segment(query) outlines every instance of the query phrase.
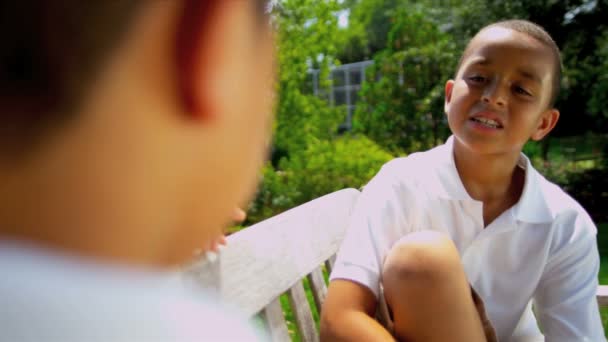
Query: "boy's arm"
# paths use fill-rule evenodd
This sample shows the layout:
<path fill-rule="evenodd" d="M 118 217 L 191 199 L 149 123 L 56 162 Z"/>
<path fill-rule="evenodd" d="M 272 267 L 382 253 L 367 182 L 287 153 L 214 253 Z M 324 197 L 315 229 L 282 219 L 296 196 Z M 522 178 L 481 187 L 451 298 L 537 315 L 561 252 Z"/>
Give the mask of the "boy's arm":
<path fill-rule="evenodd" d="M 596 239 L 596 230 L 591 220 L 586 217 L 578 217 L 572 223 L 575 229 L 569 229 L 572 233 L 558 251 L 550 257 L 544 271 L 535 296 L 535 306 L 540 325 L 548 341 L 605 341 L 603 329 L 596 298 L 600 262 Z"/>
<path fill-rule="evenodd" d="M 375 314 L 377 301 L 375 295 L 369 289 L 364 286 L 348 280 L 336 279 L 330 283 L 327 296 L 323 308 L 321 315 L 321 324 L 320 329 L 322 341 L 395 341 L 390 333 L 385 329 L 373 318 Z"/>

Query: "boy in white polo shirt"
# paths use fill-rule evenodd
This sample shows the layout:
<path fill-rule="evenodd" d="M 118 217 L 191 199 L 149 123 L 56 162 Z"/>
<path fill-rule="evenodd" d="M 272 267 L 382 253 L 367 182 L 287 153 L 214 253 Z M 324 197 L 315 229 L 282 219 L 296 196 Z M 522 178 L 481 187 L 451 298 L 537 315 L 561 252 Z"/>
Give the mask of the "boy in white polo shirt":
<path fill-rule="evenodd" d="M 323 340 L 372 341 L 397 339 L 411 341 L 534 341 L 546 339 L 550 341 L 605 341 L 595 296 L 598 283 L 599 257 L 596 242 L 596 228 L 585 210 L 574 200 L 539 174 L 521 152 L 528 139 L 540 140 L 553 129 L 560 115 L 553 106 L 559 87 L 561 68 L 559 50 L 549 35 L 540 27 L 527 21 L 513 20 L 493 24 L 481 30 L 470 42 L 464 52 L 454 79 L 447 82 L 445 89 L 445 109 L 453 136 L 443 146 L 388 162 L 365 188 L 355 209 L 351 224 L 335 265 L 322 315 L 321 332 Z M 386 300 L 393 320 L 393 336 L 373 319 L 378 300 Z"/>

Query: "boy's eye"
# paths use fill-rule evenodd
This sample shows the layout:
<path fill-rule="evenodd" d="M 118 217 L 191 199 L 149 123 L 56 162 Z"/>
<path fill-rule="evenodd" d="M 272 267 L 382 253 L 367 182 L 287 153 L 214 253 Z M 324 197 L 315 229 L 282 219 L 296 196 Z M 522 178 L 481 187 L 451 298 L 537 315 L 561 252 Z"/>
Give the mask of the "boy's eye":
<path fill-rule="evenodd" d="M 532 96 L 532 94 L 530 92 L 523 88 L 518 86 L 516 86 L 514 90 L 516 93 L 527 96 Z"/>
<path fill-rule="evenodd" d="M 468 79 L 474 83 L 482 83 L 486 81 L 486 78 L 482 76 L 476 75 L 468 78 Z"/>

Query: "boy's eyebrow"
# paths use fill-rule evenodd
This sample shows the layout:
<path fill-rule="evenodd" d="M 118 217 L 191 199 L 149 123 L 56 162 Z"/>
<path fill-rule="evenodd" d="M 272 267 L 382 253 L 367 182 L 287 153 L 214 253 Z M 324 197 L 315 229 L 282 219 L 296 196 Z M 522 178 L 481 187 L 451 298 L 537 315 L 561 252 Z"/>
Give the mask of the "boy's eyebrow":
<path fill-rule="evenodd" d="M 520 68 L 517 71 L 520 75 L 539 84 L 543 84 L 542 83 L 541 77 L 537 74 L 529 70 Z M 469 63 L 469 67 L 477 65 L 484 66 L 492 64 L 492 62 L 489 58 L 480 56 L 473 58 L 471 62 Z"/>
<path fill-rule="evenodd" d="M 541 78 L 536 73 L 523 69 L 518 69 L 518 73 L 525 78 L 529 79 L 539 84 L 542 84 Z"/>
<path fill-rule="evenodd" d="M 488 58 L 479 56 L 474 58 L 473 58 L 471 62 L 470 61 L 469 66 L 478 65 L 486 65 L 491 64 L 491 62 Z"/>

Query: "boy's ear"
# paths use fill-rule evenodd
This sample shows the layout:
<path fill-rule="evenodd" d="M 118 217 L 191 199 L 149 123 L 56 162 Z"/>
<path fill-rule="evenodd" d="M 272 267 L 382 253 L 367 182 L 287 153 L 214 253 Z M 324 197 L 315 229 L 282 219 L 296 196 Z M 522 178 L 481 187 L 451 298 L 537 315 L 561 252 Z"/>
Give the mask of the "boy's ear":
<path fill-rule="evenodd" d="M 451 80 L 451 79 L 447 81 L 445 87 L 445 93 L 444 110 L 447 115 L 451 101 L 452 92 L 454 84 L 454 80 Z"/>
<path fill-rule="evenodd" d="M 232 38 L 225 35 L 230 32 L 231 19 L 229 1 L 214 1 L 184 0 L 183 10 L 179 19 L 176 37 L 176 64 L 178 95 L 183 107 L 183 112 L 191 118 L 208 120 L 221 112 L 218 107 L 223 98 L 221 92 L 225 87 L 220 86 L 222 80 L 217 79 L 219 75 L 223 75 L 226 67 L 225 59 L 231 52 L 227 51 L 232 44 L 221 44 L 223 38 Z"/>
<path fill-rule="evenodd" d="M 554 128 L 557 123 L 560 116 L 560 112 L 554 108 L 553 109 L 549 109 L 542 113 L 535 130 L 531 136 L 531 140 L 538 141 L 544 138 Z"/>
<path fill-rule="evenodd" d="M 181 13 L 178 13 L 178 19 L 175 40 L 175 63 L 177 76 L 178 98 L 181 102 L 185 113 L 193 117 L 199 117 L 205 113 L 205 105 L 201 103 L 196 93 L 197 85 L 193 77 L 198 69 L 200 57 L 206 36 L 205 27 L 203 24 L 208 16 L 211 2 L 199 2 L 188 0 L 184 0 Z"/>

